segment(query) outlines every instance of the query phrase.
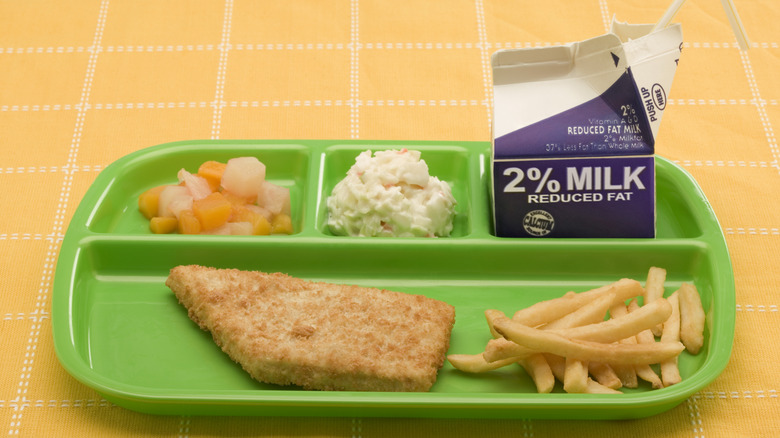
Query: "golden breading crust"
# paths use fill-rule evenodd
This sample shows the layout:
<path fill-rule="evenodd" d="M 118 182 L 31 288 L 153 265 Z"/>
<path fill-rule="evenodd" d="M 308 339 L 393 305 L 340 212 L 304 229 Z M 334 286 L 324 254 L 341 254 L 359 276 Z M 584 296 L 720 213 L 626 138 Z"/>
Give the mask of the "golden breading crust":
<path fill-rule="evenodd" d="M 217 345 L 257 380 L 280 385 L 297 385 L 307 389 L 373 391 L 428 391 L 435 382 L 438 370 L 443 364 L 454 322 L 454 308 L 449 304 L 422 296 L 371 288 L 306 281 L 283 274 L 213 268 L 192 265 L 173 267 L 166 282 L 195 323 L 211 333 Z"/>

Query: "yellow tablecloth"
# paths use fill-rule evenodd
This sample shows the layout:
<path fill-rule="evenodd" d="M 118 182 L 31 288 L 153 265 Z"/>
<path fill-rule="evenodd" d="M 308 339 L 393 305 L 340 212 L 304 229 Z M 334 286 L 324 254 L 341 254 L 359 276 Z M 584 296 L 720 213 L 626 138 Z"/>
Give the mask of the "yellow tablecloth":
<path fill-rule="evenodd" d="M 322 436 L 345 437 L 436 436 L 458 437 L 478 435 L 540 437 L 567 436 L 693 437 L 778 436 L 780 432 L 780 360 L 778 296 L 780 281 L 780 175 L 778 142 L 780 81 L 780 6 L 775 0 L 734 0 L 752 43 L 750 50 L 740 51 L 719 0 L 688 0 L 674 20 L 683 24 L 685 45 L 657 144 L 657 153 L 685 167 L 698 181 L 718 216 L 731 253 L 736 281 L 736 332 L 731 362 L 719 378 L 676 408 L 651 418 L 629 421 L 462 420 L 345 418 L 246 418 L 154 416 L 136 413 L 111 404 L 63 371 L 53 350 L 50 313 L 53 275 L 64 233 L 76 206 L 97 174 L 115 159 L 145 147 L 174 140 L 242 138 L 456 140 L 490 141 L 490 54 L 497 49 L 551 45 L 589 38 L 606 32 L 613 15 L 623 22 L 655 22 L 668 6 L 667 0 L 534 1 L 300 0 L 278 2 L 153 0 L 9 1 L 0 2 L 0 323 L 0 432 L 9 436 Z"/>

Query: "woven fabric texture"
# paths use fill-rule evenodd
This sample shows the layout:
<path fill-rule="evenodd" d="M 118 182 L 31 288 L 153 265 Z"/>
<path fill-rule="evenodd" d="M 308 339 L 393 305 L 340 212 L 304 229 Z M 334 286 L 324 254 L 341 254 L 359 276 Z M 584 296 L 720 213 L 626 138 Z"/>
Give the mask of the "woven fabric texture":
<path fill-rule="evenodd" d="M 457 437 L 477 436 L 548 437 L 767 437 L 780 435 L 780 358 L 778 301 L 780 297 L 780 154 L 776 131 L 780 126 L 780 4 L 773 0 L 734 0 L 752 45 L 741 52 L 719 0 L 689 0 L 673 20 L 683 25 L 684 47 L 655 152 L 681 166 L 695 178 L 715 210 L 729 248 L 736 284 L 736 332 L 730 364 L 709 386 L 666 413 L 633 421 L 558 421 L 546 420 L 319 418 L 159 416 L 141 414 L 114 405 L 69 375 L 59 363 L 52 342 L 51 295 L 57 256 L 74 210 L 100 171 L 125 154 L 165 142 L 195 139 L 326 139 L 490 141 L 491 101 L 490 55 L 498 49 L 549 46 L 590 38 L 607 32 L 612 18 L 633 23 L 654 23 L 668 7 L 667 0 L 424 1 L 412 0 L 295 0 L 278 2 L 153 0 L 0 1 L 0 333 L 0 432 L 9 436 L 120 436 L 200 437 L 213 436 L 380 437 L 400 436 Z"/>

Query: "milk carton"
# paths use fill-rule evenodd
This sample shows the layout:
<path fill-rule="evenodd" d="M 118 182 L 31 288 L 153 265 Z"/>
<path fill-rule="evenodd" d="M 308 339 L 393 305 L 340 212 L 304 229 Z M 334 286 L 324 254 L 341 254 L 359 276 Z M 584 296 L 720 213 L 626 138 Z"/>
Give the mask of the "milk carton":
<path fill-rule="evenodd" d="M 493 116 L 492 189 L 495 234 L 504 237 L 655 237 L 655 184 L 654 145 L 682 47 L 681 27 L 677 24 L 653 32 L 654 24 L 636 25 L 614 22 L 609 33 L 587 40 L 560 46 L 497 51 L 492 57 L 494 102 Z"/>

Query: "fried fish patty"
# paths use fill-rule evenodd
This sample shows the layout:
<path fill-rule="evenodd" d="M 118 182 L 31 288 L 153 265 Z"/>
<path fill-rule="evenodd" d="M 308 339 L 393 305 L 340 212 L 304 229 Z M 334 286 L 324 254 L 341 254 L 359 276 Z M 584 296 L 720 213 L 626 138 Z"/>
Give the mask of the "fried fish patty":
<path fill-rule="evenodd" d="M 434 383 L 447 351 L 455 315 L 454 306 L 424 296 L 364 287 L 308 281 L 283 274 L 188 265 L 173 267 L 166 282 L 182 305 L 188 310 L 189 317 L 203 329 L 209 331 L 218 346 L 258 381 L 281 385 L 297 385 L 306 389 L 369 391 L 428 391 Z"/>

